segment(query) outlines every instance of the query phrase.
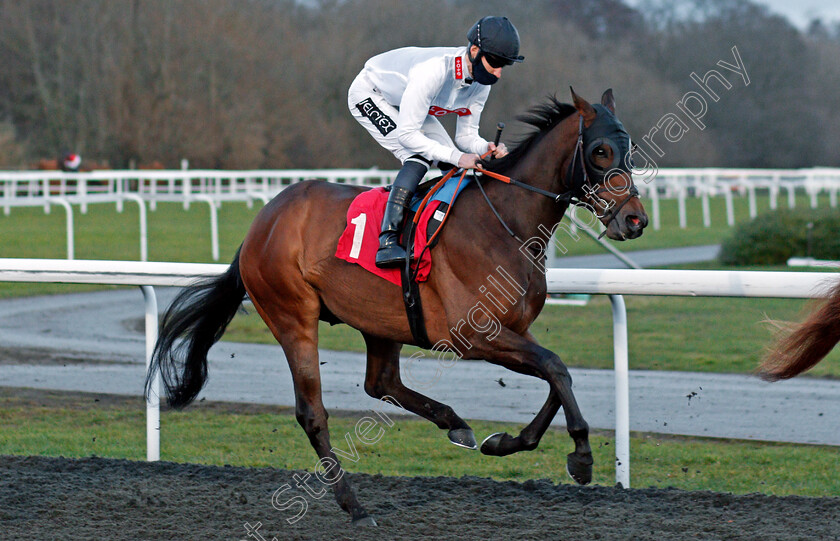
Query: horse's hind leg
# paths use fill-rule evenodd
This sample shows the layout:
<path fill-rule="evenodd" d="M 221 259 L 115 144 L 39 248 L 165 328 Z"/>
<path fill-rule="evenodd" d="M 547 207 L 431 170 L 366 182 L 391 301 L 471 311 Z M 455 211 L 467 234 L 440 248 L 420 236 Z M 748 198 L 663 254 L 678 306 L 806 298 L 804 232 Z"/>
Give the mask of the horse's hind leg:
<path fill-rule="evenodd" d="M 371 396 L 378 399 L 390 397 L 401 407 L 431 421 L 440 428 L 448 430 L 448 436 L 451 442 L 457 445 L 471 449 L 478 449 L 473 431 L 466 422 L 457 415 L 451 407 L 434 400 L 406 387 L 402 382 L 400 375 L 400 363 L 399 354 L 402 344 L 389 340 L 381 339 L 363 333 L 367 347 L 367 365 L 365 383 L 365 391 Z"/>
<path fill-rule="evenodd" d="M 328 427 L 328 414 L 322 402 L 321 383 L 317 340 L 319 304 L 299 302 L 292 307 L 287 306 L 282 310 L 272 303 L 272 310 L 266 311 L 252 295 L 255 307 L 283 347 L 293 378 L 296 402 L 296 418 L 306 433 L 319 458 L 324 471 L 325 480 L 332 485 L 335 497 L 340 507 L 350 514 L 355 525 L 376 524 L 357 499 L 331 446 Z M 304 305 L 311 305 L 312 310 L 306 310 Z"/>

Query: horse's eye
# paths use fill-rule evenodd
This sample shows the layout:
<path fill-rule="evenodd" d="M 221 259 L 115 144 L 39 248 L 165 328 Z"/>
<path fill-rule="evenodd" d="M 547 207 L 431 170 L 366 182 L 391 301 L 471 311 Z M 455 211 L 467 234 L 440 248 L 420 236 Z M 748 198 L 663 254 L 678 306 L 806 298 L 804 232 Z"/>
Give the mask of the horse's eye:
<path fill-rule="evenodd" d="M 606 151 L 602 148 L 597 148 L 595 152 L 596 155 L 600 157 L 606 156 Z"/>

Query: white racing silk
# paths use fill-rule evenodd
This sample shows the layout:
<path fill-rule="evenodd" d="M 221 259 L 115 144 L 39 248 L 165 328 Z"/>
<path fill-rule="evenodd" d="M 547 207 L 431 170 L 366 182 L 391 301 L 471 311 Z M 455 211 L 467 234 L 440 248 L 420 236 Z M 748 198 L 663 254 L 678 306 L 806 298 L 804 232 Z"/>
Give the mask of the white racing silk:
<path fill-rule="evenodd" d="M 394 136 L 389 133 L 395 129 L 396 141 L 410 154 L 418 154 L 435 161 L 456 164 L 463 153 L 482 154 L 488 150 L 489 142 L 478 135 L 480 117 L 490 90 L 490 86 L 464 82 L 469 78 L 467 47 L 446 47 L 430 48 L 406 47 L 383 53 L 368 60 L 350 90 L 350 106 L 363 109 L 362 114 L 378 125 L 379 133 L 369 130 L 379 143 L 393 151 L 382 139 Z M 438 117 L 448 114 L 458 114 L 454 140 L 455 149 L 428 131 L 429 116 Z M 352 103 L 365 86 L 378 98 L 397 110 L 394 126 L 380 120 L 383 115 L 387 118 L 387 109 L 371 107 L 377 100 Z"/>

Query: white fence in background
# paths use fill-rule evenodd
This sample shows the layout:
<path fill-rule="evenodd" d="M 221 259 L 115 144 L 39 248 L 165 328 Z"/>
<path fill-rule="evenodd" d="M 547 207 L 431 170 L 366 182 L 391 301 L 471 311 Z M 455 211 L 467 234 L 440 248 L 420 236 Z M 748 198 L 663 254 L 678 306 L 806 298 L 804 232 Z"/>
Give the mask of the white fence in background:
<path fill-rule="evenodd" d="M 266 203 L 284 188 L 301 181 L 315 178 L 331 182 L 370 186 L 390 184 L 398 171 L 366 170 L 262 170 L 240 171 L 204 170 L 107 170 L 77 173 L 57 171 L 0 171 L 0 205 L 5 215 L 9 215 L 13 207 L 43 207 L 45 213 L 50 213 L 53 205 L 62 206 L 66 215 L 66 244 L 67 259 L 75 258 L 74 205 L 78 206 L 81 213 L 86 214 L 89 205 L 99 203 L 114 203 L 118 212 L 123 211 L 125 201 L 136 203 L 139 208 L 140 261 L 148 260 L 147 219 L 146 205 L 153 212 L 158 202 L 179 202 L 187 211 L 192 203 L 207 204 L 210 212 L 211 254 L 214 261 L 219 261 L 218 219 L 217 210 L 224 201 L 245 201 L 250 208 L 255 200 Z"/>
<path fill-rule="evenodd" d="M 626 488 L 630 488 L 629 387 L 629 372 L 627 318 L 623 295 L 647 295 L 785 298 L 816 298 L 825 296 L 832 282 L 838 279 L 832 273 L 800 272 L 576 269 L 549 269 L 547 273 L 548 293 L 605 294 L 611 298 L 613 318 L 616 415 L 616 482 Z M 227 265 L 145 262 L 0 259 L 0 281 L 27 282 L 84 283 L 142 286 L 146 301 L 146 361 L 148 366 L 152 349 L 157 337 L 157 304 L 152 286 L 183 286 L 199 276 L 216 275 L 226 270 Z M 155 382 L 153 395 L 147 403 L 147 460 L 159 460 L 159 383 Z"/>
<path fill-rule="evenodd" d="M 802 258 L 794 257 L 787 260 L 787 265 L 793 267 L 812 267 L 835 268 L 840 267 L 840 261 L 832 260 L 822 260 L 811 258 Z"/>
<path fill-rule="evenodd" d="M 250 207 L 256 199 L 265 203 L 286 187 L 307 179 L 320 179 L 330 182 L 366 186 L 382 186 L 392 182 L 398 171 L 371 169 L 325 169 L 321 170 L 261 170 L 239 171 L 208 170 L 106 170 L 78 173 L 55 171 L 0 171 L 0 205 L 7 216 L 13 207 L 43 207 L 48 214 L 54 204 L 62 206 L 66 215 L 67 259 L 74 259 L 73 205 L 78 205 L 84 215 L 89 205 L 97 203 L 115 203 L 118 212 L 122 212 L 126 199 L 139 205 L 140 234 L 140 261 L 148 259 L 146 205 L 154 212 L 157 202 L 180 202 L 187 210 L 192 203 L 207 204 L 210 210 L 211 254 L 214 261 L 219 261 L 218 221 L 217 210 L 224 201 L 244 201 Z M 659 169 L 655 175 L 638 175 L 651 181 L 637 183 L 642 196 L 650 198 L 651 227 L 656 231 L 662 227 L 660 199 L 677 200 L 679 227 L 688 227 L 686 205 L 689 198 L 701 199 L 703 227 L 712 227 L 710 198 L 724 197 L 727 225 L 735 226 L 735 198 L 747 198 L 750 219 L 758 215 L 757 193 L 761 191 L 769 194 L 769 209 L 778 209 L 780 194 L 785 193 L 788 208 L 795 208 L 797 192 L 807 195 L 811 208 L 817 208 L 820 194 L 828 194 L 830 207 L 837 207 L 837 195 L 840 188 L 840 168 L 818 168 L 790 170 L 754 169 Z"/>

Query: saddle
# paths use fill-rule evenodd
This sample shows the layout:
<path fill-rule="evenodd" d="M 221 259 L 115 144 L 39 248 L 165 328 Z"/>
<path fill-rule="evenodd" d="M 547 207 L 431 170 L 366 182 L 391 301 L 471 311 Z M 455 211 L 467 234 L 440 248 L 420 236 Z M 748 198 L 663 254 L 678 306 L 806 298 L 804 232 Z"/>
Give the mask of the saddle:
<path fill-rule="evenodd" d="M 347 226 L 339 239 L 335 255 L 340 259 L 359 265 L 368 271 L 392 283 L 402 286 L 409 324 L 416 342 L 422 347 L 431 347 L 423 322 L 418 283 L 427 280 L 432 266 L 431 250 L 438 242 L 449 211 L 458 196 L 471 179 L 455 177 L 450 178 L 441 186 L 437 186 L 443 177 L 438 177 L 419 186 L 406 213 L 406 222 L 401 235 L 400 242 L 411 260 L 399 269 L 381 269 L 375 266 L 375 255 L 379 245 L 378 239 L 389 188 L 378 188 L 362 192 L 352 201 L 347 214 Z M 429 197 L 429 191 L 435 187 L 436 191 Z"/>
<path fill-rule="evenodd" d="M 426 203 L 422 209 L 419 208 L 428 192 L 440 179 L 435 179 L 422 184 L 418 188 L 409 208 L 406 212 L 406 222 L 401 234 L 400 243 L 412 257 L 412 269 L 414 277 L 419 283 L 427 280 L 431 267 L 431 250 L 438 242 L 439 232 L 452 203 L 469 181 L 466 177 L 458 188 L 458 179 L 454 178 L 447 181 Z M 348 209 L 346 227 L 339 239 L 335 254 L 338 258 L 361 266 L 368 271 L 397 285 L 401 284 L 400 269 L 381 269 L 375 266 L 374 259 L 379 246 L 379 236 L 382 218 L 390 187 L 373 189 L 363 192 L 355 198 Z M 419 209 L 421 213 L 420 218 L 415 215 Z"/>

